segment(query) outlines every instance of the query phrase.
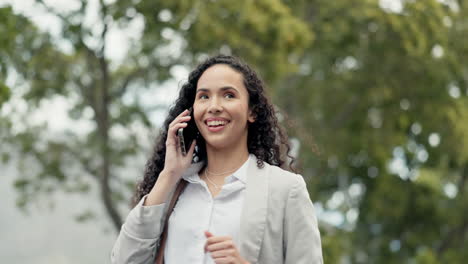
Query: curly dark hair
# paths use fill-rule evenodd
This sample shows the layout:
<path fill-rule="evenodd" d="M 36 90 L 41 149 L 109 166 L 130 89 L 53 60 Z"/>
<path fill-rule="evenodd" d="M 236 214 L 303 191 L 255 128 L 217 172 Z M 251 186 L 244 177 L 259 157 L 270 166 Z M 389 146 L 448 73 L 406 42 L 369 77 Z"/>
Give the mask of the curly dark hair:
<path fill-rule="evenodd" d="M 284 131 L 280 126 L 273 106 L 265 94 L 264 84 L 256 72 L 245 63 L 238 58 L 232 56 L 222 55 L 218 55 L 209 58 L 197 66 L 189 75 L 188 80 L 181 88 L 178 98 L 170 109 L 159 136 L 152 154 L 146 165 L 143 179 L 137 186 L 133 202 L 136 204 L 142 197 L 150 192 L 164 166 L 165 162 L 167 132 L 170 123 L 183 111 L 190 108 L 194 103 L 198 80 L 205 71 L 212 66 L 218 64 L 225 64 L 243 75 L 244 83 L 249 95 L 249 106 L 255 118 L 255 122 L 248 124 L 248 136 L 247 143 L 249 152 L 257 157 L 257 165 L 260 169 L 264 166 L 264 162 L 281 167 L 285 169 L 294 171 L 292 165 L 295 159 L 289 154 L 290 148 L 287 137 Z M 197 139 L 196 160 L 203 161 L 207 159 L 204 139 L 200 135 Z M 286 168 L 286 159 L 290 159 L 289 165 Z"/>

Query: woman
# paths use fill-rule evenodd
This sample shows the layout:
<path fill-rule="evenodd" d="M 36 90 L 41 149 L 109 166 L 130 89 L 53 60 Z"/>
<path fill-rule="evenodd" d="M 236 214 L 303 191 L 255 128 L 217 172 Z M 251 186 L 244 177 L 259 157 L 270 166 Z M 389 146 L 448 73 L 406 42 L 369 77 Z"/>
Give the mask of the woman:
<path fill-rule="evenodd" d="M 182 86 L 179 97 L 169 113 L 153 154 L 147 165 L 143 181 L 138 186 L 136 196 L 138 203 L 130 213 L 113 248 L 112 263 L 154 263 L 157 255 L 163 254 L 165 264 L 202 263 L 276 263 L 323 263 L 320 238 L 316 217 L 302 176 L 282 170 L 289 147 L 287 139 L 279 125 L 272 106 L 265 95 L 263 83 L 250 67 L 232 56 L 219 55 L 208 59 L 191 72 L 187 83 Z M 179 128 L 195 130 L 196 138 L 189 147 L 186 155 L 182 154 L 177 135 Z M 178 198 L 173 210 L 167 210 L 178 183 L 189 182 Z M 166 234 L 162 236 L 167 214 L 170 214 Z"/>

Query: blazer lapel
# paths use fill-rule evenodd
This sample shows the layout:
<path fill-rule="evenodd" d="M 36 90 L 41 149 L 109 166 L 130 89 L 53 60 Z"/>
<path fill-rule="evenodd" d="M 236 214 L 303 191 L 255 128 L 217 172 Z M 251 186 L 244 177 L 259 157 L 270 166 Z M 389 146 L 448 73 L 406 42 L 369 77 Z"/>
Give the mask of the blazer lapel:
<path fill-rule="evenodd" d="M 268 206 L 269 182 L 267 172 L 266 174 L 268 163 L 262 170 L 257 167 L 256 157 L 249 162 L 247 173 L 246 188 L 243 208 L 241 213 L 240 236 L 240 254 L 252 263 L 256 263 L 258 260 L 259 254 L 263 239 L 266 226 L 266 222 Z"/>

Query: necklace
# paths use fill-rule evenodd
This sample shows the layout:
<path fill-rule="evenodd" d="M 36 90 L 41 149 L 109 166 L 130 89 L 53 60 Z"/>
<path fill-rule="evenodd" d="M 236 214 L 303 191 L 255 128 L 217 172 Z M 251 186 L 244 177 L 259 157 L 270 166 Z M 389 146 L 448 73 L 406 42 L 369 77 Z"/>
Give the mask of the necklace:
<path fill-rule="evenodd" d="M 214 173 L 210 172 L 206 167 L 205 173 L 207 173 L 214 176 L 218 176 L 226 174 L 230 174 L 238 170 L 239 169 L 235 169 L 233 170 L 220 173 Z"/>
<path fill-rule="evenodd" d="M 219 186 L 215 183 L 209 178 L 207 173 L 207 169 L 205 169 L 204 173 L 207 180 L 214 186 L 216 190 L 220 190 L 222 188 Z"/>

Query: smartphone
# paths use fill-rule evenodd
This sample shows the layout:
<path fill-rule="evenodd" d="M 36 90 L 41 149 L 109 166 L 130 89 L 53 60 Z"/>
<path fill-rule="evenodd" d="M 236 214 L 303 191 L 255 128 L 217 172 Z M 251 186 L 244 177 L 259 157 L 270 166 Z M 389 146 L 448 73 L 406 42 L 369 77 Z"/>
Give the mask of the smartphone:
<path fill-rule="evenodd" d="M 177 134 L 181 152 L 184 156 L 186 156 L 191 144 L 196 137 L 198 130 L 194 121 L 192 112 L 192 108 L 189 109 L 189 110 L 191 118 L 186 127 L 178 129 Z"/>

